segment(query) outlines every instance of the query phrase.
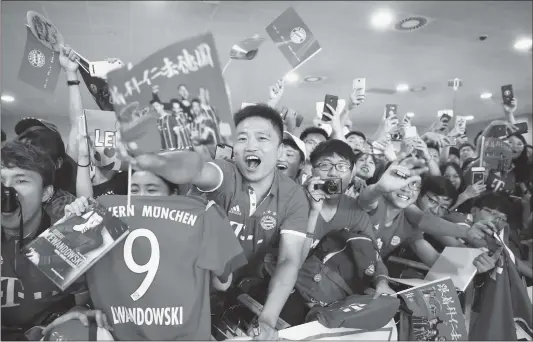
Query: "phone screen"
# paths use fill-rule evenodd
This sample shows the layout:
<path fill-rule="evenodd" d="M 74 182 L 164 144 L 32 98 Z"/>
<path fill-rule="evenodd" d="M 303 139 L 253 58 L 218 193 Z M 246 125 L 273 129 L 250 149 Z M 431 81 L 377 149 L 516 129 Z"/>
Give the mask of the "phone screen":
<path fill-rule="evenodd" d="M 502 98 L 505 105 L 511 105 L 511 102 L 514 96 L 513 89 L 512 85 L 505 85 L 501 87 L 502 94 Z"/>
<path fill-rule="evenodd" d="M 233 147 L 226 144 L 217 144 L 215 155 L 215 159 L 220 159 L 231 160 L 233 155 Z"/>
<path fill-rule="evenodd" d="M 327 94 L 325 97 L 324 104 L 323 112 L 330 113 L 328 114 L 333 114 L 329 108 L 326 106 L 328 105 L 332 107 L 332 108 L 336 110 L 337 108 L 338 101 L 338 97 L 336 96 Z M 322 121 L 327 122 L 331 120 L 325 116 L 322 116 Z"/>
<path fill-rule="evenodd" d="M 386 118 L 397 115 L 397 105 L 393 104 L 388 104 L 386 105 L 385 106 L 385 114 Z"/>

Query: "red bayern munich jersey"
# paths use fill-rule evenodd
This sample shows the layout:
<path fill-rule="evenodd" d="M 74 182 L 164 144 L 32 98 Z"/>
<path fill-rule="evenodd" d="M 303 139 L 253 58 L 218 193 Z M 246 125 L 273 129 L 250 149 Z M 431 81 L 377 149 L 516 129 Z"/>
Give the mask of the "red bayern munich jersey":
<path fill-rule="evenodd" d="M 209 293 L 211 271 L 220 276 L 228 264 L 238 267 L 244 263 L 235 263 L 243 254 L 243 250 L 235 236 L 224 212 L 214 203 L 201 198 L 189 196 L 172 196 L 160 197 L 146 196 L 132 197 L 129 209 L 126 196 L 103 196 L 97 200 L 109 209 L 113 215 L 119 217 L 129 225 L 130 233 L 106 255 L 91 268 L 87 274 L 89 292 L 95 308 L 105 312 L 114 329 L 113 334 L 116 340 L 211 340 L 210 300 Z"/>

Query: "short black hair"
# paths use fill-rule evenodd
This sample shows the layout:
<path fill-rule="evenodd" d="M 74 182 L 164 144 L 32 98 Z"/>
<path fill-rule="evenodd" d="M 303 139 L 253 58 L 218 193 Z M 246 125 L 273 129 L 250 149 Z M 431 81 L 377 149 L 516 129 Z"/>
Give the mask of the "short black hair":
<path fill-rule="evenodd" d="M 286 145 L 291 147 L 297 151 L 299 152 L 300 160 L 301 162 L 306 160 L 303 152 L 292 139 L 283 139 L 282 142 L 283 145 Z"/>
<path fill-rule="evenodd" d="M 54 184 L 55 165 L 53 160 L 45 150 L 35 145 L 17 140 L 13 140 L 6 143 L 4 147 L 1 150 L 1 156 L 2 166 L 9 168 L 17 168 L 37 172 L 42 178 L 43 186 L 48 186 Z"/>
<path fill-rule="evenodd" d="M 350 136 L 355 135 L 356 135 L 362 138 L 366 141 L 367 139 L 366 137 L 362 132 L 358 131 L 351 131 L 345 135 L 345 137 L 347 140 Z"/>
<path fill-rule="evenodd" d="M 452 145 L 449 149 L 449 155 L 454 155 L 458 157 L 460 157 L 459 153 L 459 149 L 457 147 L 453 146 Z"/>
<path fill-rule="evenodd" d="M 314 167 L 320 158 L 331 156 L 334 154 L 337 154 L 344 159 L 346 159 L 350 163 L 352 170 L 355 163 L 356 158 L 354 153 L 352 149 L 346 142 L 336 139 L 332 139 L 319 143 L 313 151 L 310 156 L 310 161 L 313 166 Z"/>
<path fill-rule="evenodd" d="M 421 187 L 420 196 L 424 195 L 429 192 L 430 192 L 438 196 L 449 197 L 452 201 L 451 205 L 452 207 L 455 203 L 459 194 L 459 193 L 452 184 L 451 181 L 443 176 L 434 176 L 430 175 L 430 176 L 423 177 Z"/>
<path fill-rule="evenodd" d="M 319 134 L 325 137 L 326 141 L 328 139 L 328 135 L 326 131 L 324 129 L 317 127 L 312 126 L 307 128 L 300 134 L 300 138 L 302 141 L 310 134 Z"/>
<path fill-rule="evenodd" d="M 459 154 L 461 150 L 466 147 L 470 147 L 473 151 L 476 151 L 476 148 L 470 143 L 466 142 L 466 143 L 461 144 L 458 149 L 459 152 Z"/>
<path fill-rule="evenodd" d="M 190 101 L 191 103 L 192 106 L 192 103 L 197 102 L 195 103 L 201 104 L 200 100 L 197 98 L 195 98 Z"/>
<path fill-rule="evenodd" d="M 490 193 L 479 197 L 474 200 L 473 206 L 480 209 L 485 207 L 490 209 L 497 210 L 507 216 L 508 222 L 512 219 L 513 214 L 516 210 L 513 210 L 513 204 L 508 196 L 504 194 L 500 193 Z"/>
<path fill-rule="evenodd" d="M 41 126 L 34 126 L 26 130 L 18 136 L 17 135 L 17 140 L 29 143 L 29 144 L 37 146 L 45 151 L 52 159 L 56 164 L 59 160 L 59 158 L 66 158 L 66 151 L 64 143 L 59 133 L 45 127 Z"/>
<path fill-rule="evenodd" d="M 271 122 L 279 136 L 281 142 L 283 138 L 283 121 L 281 116 L 279 112 L 273 108 L 265 104 L 256 104 L 241 109 L 235 113 L 234 118 L 234 123 L 236 127 L 244 120 L 251 117 L 260 117 L 267 120 Z"/>
<path fill-rule="evenodd" d="M 426 143 L 427 148 L 430 149 L 434 149 L 438 151 L 440 154 L 440 149 L 438 145 L 436 143 L 432 142 L 427 142 L 429 143 Z"/>

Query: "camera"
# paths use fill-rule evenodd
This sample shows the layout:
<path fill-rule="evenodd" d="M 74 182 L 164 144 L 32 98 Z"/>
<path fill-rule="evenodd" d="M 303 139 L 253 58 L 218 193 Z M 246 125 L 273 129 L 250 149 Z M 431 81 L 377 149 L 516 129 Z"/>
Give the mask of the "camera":
<path fill-rule="evenodd" d="M 1 186 L 1 204 L 2 208 L 1 209 L 2 213 L 12 213 L 16 211 L 18 209 L 19 205 L 18 196 L 16 190 L 12 187 L 8 187 L 3 184 Z"/>
<path fill-rule="evenodd" d="M 330 195 L 335 194 L 341 194 L 342 190 L 342 180 L 339 178 L 330 178 L 332 179 L 327 179 L 324 184 L 320 185 L 321 184 L 315 184 L 315 190 L 322 189 L 326 194 Z"/>

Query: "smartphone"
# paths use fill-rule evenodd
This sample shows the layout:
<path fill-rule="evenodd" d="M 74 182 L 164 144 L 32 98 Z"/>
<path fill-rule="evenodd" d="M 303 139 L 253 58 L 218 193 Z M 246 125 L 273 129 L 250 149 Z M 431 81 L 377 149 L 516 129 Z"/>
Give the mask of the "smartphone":
<path fill-rule="evenodd" d="M 407 138 L 416 137 L 418 135 L 417 132 L 416 126 L 409 126 L 411 127 L 406 127 L 405 130 L 404 137 Z"/>
<path fill-rule="evenodd" d="M 484 181 L 485 179 L 485 168 L 483 167 L 474 167 L 471 169 L 472 175 L 471 184 L 474 184 L 479 182 L 480 181 Z"/>
<path fill-rule="evenodd" d="M 516 123 L 515 125 L 518 129 L 517 133 L 520 134 L 524 134 L 528 132 L 528 126 L 527 122 Z"/>
<path fill-rule="evenodd" d="M 233 156 L 233 147 L 229 145 L 225 144 L 217 144 L 215 154 L 215 159 L 220 159 L 231 160 Z"/>
<path fill-rule="evenodd" d="M 386 104 L 385 107 L 385 114 L 386 118 L 393 116 L 397 116 L 397 105 L 395 104 Z"/>
<path fill-rule="evenodd" d="M 511 104 L 511 102 L 514 97 L 514 95 L 512 85 L 505 85 L 501 87 L 501 88 L 503 103 L 506 105 L 510 106 Z"/>
<path fill-rule="evenodd" d="M 324 103 L 323 112 L 330 113 L 328 114 L 333 114 L 329 108 L 326 106 L 329 105 L 334 109 L 336 110 L 337 109 L 338 101 L 338 97 L 333 95 L 326 94 L 324 101 Z M 330 119 L 324 116 L 321 117 L 322 121 L 327 122 L 331 121 L 330 120 Z"/>
<path fill-rule="evenodd" d="M 357 92 L 361 95 L 365 94 L 366 88 L 366 78 L 358 78 L 353 80 L 353 90 L 357 90 Z"/>

